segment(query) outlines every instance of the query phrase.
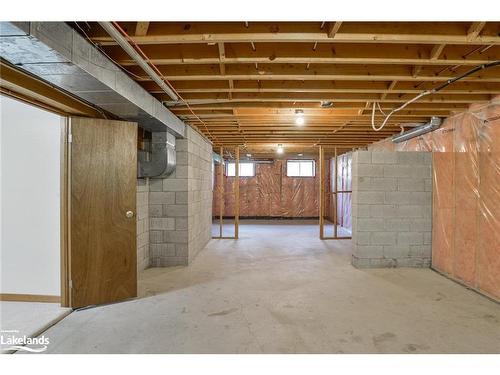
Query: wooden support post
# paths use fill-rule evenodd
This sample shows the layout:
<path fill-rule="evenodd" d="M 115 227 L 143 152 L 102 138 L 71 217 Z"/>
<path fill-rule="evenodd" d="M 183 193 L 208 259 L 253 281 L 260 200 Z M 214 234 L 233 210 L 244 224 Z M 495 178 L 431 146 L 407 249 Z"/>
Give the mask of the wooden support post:
<path fill-rule="evenodd" d="M 60 244 L 61 248 L 60 255 L 61 275 L 60 280 L 61 284 L 61 298 L 60 302 L 62 307 L 71 307 L 71 292 L 69 287 L 70 273 L 70 261 L 69 257 L 70 253 L 70 218 L 71 216 L 69 195 L 70 193 L 70 160 L 71 152 L 69 140 L 69 135 L 71 131 L 69 118 L 64 117 L 62 121 L 61 132 L 61 160 L 60 169 L 61 186 L 60 203 Z"/>
<path fill-rule="evenodd" d="M 324 236 L 324 219 L 320 215 L 320 239 L 324 240 L 328 240 L 351 239 L 351 236 L 343 236 L 338 234 L 338 194 L 352 193 L 352 190 L 344 190 L 344 185 L 339 191 L 337 175 L 339 174 L 338 167 L 338 148 L 334 147 L 334 156 L 331 160 L 335 167 L 329 169 L 332 171 L 330 178 L 331 182 L 331 189 L 327 192 L 333 201 L 333 216 L 332 220 L 334 225 L 333 236 Z M 324 163 L 324 147 L 320 147 L 320 197 L 320 212 L 324 217 L 324 206 L 325 202 L 324 198 L 325 190 L 324 186 L 325 182 Z"/>
<path fill-rule="evenodd" d="M 319 149 L 319 177 L 320 175 L 319 182 L 319 219 L 320 239 L 324 239 L 324 151 L 322 146 L 320 144 Z"/>
<path fill-rule="evenodd" d="M 239 165 L 240 153 L 239 146 L 236 146 L 235 155 L 236 159 L 235 164 L 235 239 L 238 239 L 239 233 L 239 215 L 240 205 L 239 182 L 240 184 L 239 175 Z"/>
<path fill-rule="evenodd" d="M 337 215 L 338 195 L 337 176 L 338 172 L 337 157 L 337 149 L 335 146 L 334 153 L 334 184 L 333 188 L 334 206 L 334 215 L 333 219 L 334 229 L 334 238 L 338 238 L 337 229 Z"/>
<path fill-rule="evenodd" d="M 223 237 L 223 224 L 224 202 L 224 170 L 225 166 L 223 152 L 223 147 L 220 147 L 220 154 L 221 160 L 219 174 L 220 183 L 219 196 L 219 237 Z"/>

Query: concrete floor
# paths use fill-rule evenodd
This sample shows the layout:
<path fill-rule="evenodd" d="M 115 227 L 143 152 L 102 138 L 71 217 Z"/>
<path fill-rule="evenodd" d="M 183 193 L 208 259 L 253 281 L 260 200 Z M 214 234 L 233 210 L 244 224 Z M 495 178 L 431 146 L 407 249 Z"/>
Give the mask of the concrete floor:
<path fill-rule="evenodd" d="M 71 309 L 61 307 L 59 303 L 20 302 L 0 301 L 0 331 L 3 338 L 0 342 L 0 352 L 5 353 L 13 352 L 7 349 L 11 346 L 2 343 L 10 337 L 22 337 L 25 335 L 28 337 L 37 337 L 39 334 L 71 312 Z"/>
<path fill-rule="evenodd" d="M 74 312 L 45 333 L 51 339 L 48 353 L 500 353 L 500 306 L 428 269 L 393 269 L 357 270 L 350 265 L 350 241 L 319 241 L 316 224 L 300 225 L 295 221 L 289 223 L 268 225 L 257 222 L 242 223 L 240 240 L 212 240 L 189 267 L 147 269 L 140 277 L 140 294 L 146 298 Z"/>

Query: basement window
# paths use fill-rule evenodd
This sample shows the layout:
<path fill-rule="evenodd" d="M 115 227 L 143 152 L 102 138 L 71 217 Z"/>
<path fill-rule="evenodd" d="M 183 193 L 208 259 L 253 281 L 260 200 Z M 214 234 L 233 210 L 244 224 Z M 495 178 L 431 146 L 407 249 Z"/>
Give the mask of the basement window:
<path fill-rule="evenodd" d="M 287 160 L 287 177 L 315 177 L 315 160 Z"/>
<path fill-rule="evenodd" d="M 240 162 L 239 165 L 239 176 L 242 177 L 254 177 L 255 175 L 255 164 L 252 162 Z M 227 163 L 226 164 L 226 176 L 231 177 L 235 177 L 235 173 L 236 169 L 235 166 L 236 162 L 229 162 Z"/>

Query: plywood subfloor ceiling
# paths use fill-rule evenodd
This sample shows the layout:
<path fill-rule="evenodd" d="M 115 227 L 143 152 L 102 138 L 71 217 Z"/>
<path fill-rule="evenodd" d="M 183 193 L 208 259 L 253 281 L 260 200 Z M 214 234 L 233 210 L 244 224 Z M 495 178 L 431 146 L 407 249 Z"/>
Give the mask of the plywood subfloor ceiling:
<path fill-rule="evenodd" d="M 393 116 L 387 127 L 381 132 L 373 131 L 370 124 L 372 102 L 378 102 L 384 112 L 388 112 L 422 91 L 436 86 L 480 64 L 500 59 L 500 22 L 316 22 L 124 22 L 120 24 L 185 100 L 173 102 L 96 23 L 78 23 L 78 27 L 146 89 L 186 122 L 196 126 L 218 146 L 243 146 L 249 152 L 272 152 L 279 143 L 298 152 L 309 149 L 321 144 L 347 149 L 365 145 L 399 132 L 400 126 L 424 122 L 431 116 L 448 116 L 473 104 L 486 102 L 500 93 L 500 67 L 482 71 L 450 86 L 438 94 L 426 97 Z M 299 127 L 295 125 L 296 109 L 304 111 L 305 124 Z M 321 108 L 321 101 L 333 102 L 332 108 Z M 199 117 L 202 123 L 188 110 L 186 101 Z M 377 124 L 384 118 L 377 112 Z"/>

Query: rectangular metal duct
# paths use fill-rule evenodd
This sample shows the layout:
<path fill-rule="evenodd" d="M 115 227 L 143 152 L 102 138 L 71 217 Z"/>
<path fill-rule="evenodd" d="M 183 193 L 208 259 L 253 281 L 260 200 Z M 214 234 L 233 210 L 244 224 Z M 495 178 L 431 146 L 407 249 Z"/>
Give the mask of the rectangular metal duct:
<path fill-rule="evenodd" d="M 432 117 L 430 121 L 424 125 L 418 126 L 412 129 L 399 134 L 392 137 L 392 141 L 395 143 L 400 143 L 419 136 L 433 131 L 439 128 L 442 122 L 441 118 L 437 117 Z"/>
<path fill-rule="evenodd" d="M 11 63 L 73 94 L 78 97 L 103 109 L 123 119 L 136 122 L 143 128 L 153 132 L 168 132 L 179 138 L 185 137 L 185 124 L 156 99 L 134 81 L 94 46 L 64 22 L 0 22 L 0 56 Z"/>

